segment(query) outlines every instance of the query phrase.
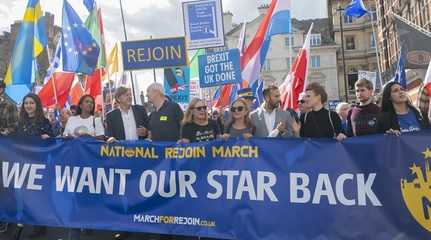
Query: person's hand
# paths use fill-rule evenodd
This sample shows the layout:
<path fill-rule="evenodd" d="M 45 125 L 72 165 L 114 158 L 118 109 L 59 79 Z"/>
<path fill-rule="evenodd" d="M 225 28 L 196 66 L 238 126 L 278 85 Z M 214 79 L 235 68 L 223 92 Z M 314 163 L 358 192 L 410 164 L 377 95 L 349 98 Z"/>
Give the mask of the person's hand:
<path fill-rule="evenodd" d="M 252 138 L 254 136 L 250 133 L 244 133 L 243 136 L 246 140 L 247 138 L 247 140 Z"/>
<path fill-rule="evenodd" d="M 276 128 L 277 128 L 280 133 L 284 133 L 286 130 L 284 122 L 279 122 Z"/>
<path fill-rule="evenodd" d="M 301 124 L 295 121 L 294 122 L 293 120 L 292 125 L 293 132 L 295 136 L 299 136 L 301 127 Z"/>
<path fill-rule="evenodd" d="M 108 143 L 112 143 L 116 141 L 117 141 L 114 137 L 110 137 L 106 140 L 106 143 L 110 144 Z"/>
<path fill-rule="evenodd" d="M 337 135 L 336 139 L 337 141 L 341 141 L 347 138 L 347 136 L 342 133 L 341 133 Z"/>
<path fill-rule="evenodd" d="M 396 136 L 400 136 L 401 134 L 402 133 L 398 130 L 390 129 L 389 130 L 385 132 L 388 134 L 395 135 Z"/>
<path fill-rule="evenodd" d="M 148 130 L 144 127 L 141 127 L 137 128 L 137 134 L 139 137 L 143 137 L 148 135 Z"/>
<path fill-rule="evenodd" d="M 50 138 L 50 136 L 46 134 L 42 134 L 41 137 L 42 139 L 46 139 Z"/>
<path fill-rule="evenodd" d="M 176 142 L 179 144 L 186 144 L 190 143 L 190 140 L 188 139 L 183 138 L 179 140 Z"/>
<path fill-rule="evenodd" d="M 230 138 L 230 134 L 224 133 L 226 134 L 224 134 L 220 137 L 225 140 L 228 140 Z"/>

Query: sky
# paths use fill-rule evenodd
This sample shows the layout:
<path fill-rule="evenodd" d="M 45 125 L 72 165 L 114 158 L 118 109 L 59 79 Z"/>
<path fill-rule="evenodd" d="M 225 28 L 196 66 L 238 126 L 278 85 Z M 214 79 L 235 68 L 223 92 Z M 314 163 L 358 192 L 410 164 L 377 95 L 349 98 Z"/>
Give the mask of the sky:
<path fill-rule="evenodd" d="M 154 38 L 159 38 L 172 37 L 184 35 L 181 5 L 182 0 L 122 0 L 128 36 L 129 40 L 136 40 L 147 39 L 151 36 Z M 122 41 L 124 38 L 119 4 L 119 0 L 97 0 L 98 4 L 101 6 L 107 44 L 108 51 L 116 41 Z M 260 4 L 270 2 L 267 0 L 222 0 L 223 10 L 233 12 L 233 23 L 239 23 L 253 20 L 258 14 L 257 8 Z M 320 18 L 327 17 L 326 0 L 292 0 L 292 16 L 299 19 Z M 21 20 L 28 0 L 0 0 L 0 31 L 9 31 L 11 22 Z M 49 11 L 55 15 L 55 24 L 61 26 L 61 18 L 62 4 L 63 0 L 40 0 L 43 11 Z M 69 2 L 79 14 L 83 20 L 89 15 L 81 0 L 69 0 Z M 157 75 L 161 75 L 159 70 Z"/>

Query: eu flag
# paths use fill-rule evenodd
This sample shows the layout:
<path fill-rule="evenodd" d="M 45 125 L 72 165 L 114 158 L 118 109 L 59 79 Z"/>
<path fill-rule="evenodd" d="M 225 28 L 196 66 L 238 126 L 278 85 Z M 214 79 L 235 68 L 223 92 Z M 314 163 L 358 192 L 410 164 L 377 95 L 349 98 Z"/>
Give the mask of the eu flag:
<path fill-rule="evenodd" d="M 97 43 L 70 4 L 65 0 L 64 0 L 62 22 L 62 37 L 63 59 L 63 70 L 65 71 L 88 74 L 92 74 L 97 65 L 100 48 Z"/>
<path fill-rule="evenodd" d="M 394 81 L 399 83 L 405 90 L 407 86 L 407 82 L 405 68 L 405 59 L 403 53 L 403 49 L 401 49 L 400 55 L 396 71 L 395 73 L 395 77 Z"/>
<path fill-rule="evenodd" d="M 357 17 L 357 18 L 361 17 L 367 13 L 368 13 L 368 11 L 365 6 L 362 0 L 352 0 L 352 2 L 345 8 L 344 13 L 346 16 Z"/>

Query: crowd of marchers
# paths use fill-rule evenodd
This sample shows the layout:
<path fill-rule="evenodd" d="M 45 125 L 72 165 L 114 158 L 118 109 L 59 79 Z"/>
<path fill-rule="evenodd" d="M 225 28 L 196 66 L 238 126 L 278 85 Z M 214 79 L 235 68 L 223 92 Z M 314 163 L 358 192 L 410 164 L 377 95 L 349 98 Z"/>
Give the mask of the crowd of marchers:
<path fill-rule="evenodd" d="M 204 100 L 197 98 L 192 99 L 184 112 L 178 104 L 164 95 L 163 85 L 156 83 L 151 84 L 147 89 L 146 95 L 154 110 L 149 114 L 142 105 L 133 105 L 131 89 L 118 87 L 115 92 L 115 107 L 105 115 L 95 111 L 95 99 L 89 95 L 82 96 L 78 104 L 62 110 L 58 113 L 43 108 L 38 95 L 31 93 L 24 97 L 19 108 L 6 96 L 4 83 L 0 81 L 0 136 L 34 136 L 43 138 L 58 137 L 74 138 L 84 136 L 94 137 L 102 141 L 112 142 L 122 140 L 174 141 L 183 144 L 221 139 L 238 138 L 249 139 L 253 137 L 266 138 L 332 138 L 339 141 L 351 137 L 382 133 L 398 135 L 403 133 L 420 131 L 430 127 L 428 112 L 422 112 L 414 106 L 405 90 L 399 83 L 391 81 L 384 86 L 378 101 L 375 100 L 373 85 L 369 80 L 361 79 L 356 82 L 355 87 L 357 103 L 352 105 L 347 103 L 339 103 L 335 112 L 326 108 L 328 97 L 325 88 L 317 83 L 310 83 L 299 96 L 297 111 L 290 109 L 282 110 L 280 106 L 281 100 L 279 88 L 273 85 L 267 86 L 263 91 L 264 103 L 253 110 L 255 98 L 251 90 L 247 88 L 239 90 L 238 96 L 227 109 L 219 109 L 209 108 Z M 39 237 L 46 233 L 46 227 L 33 227 L 32 236 Z M 115 234 L 116 239 L 127 237 L 128 233 Z M 7 230 L 7 224 L 0 224 L 0 233 Z M 74 234 L 79 238 L 80 230 L 73 230 Z M 21 231 L 23 226 L 18 224 L 17 231 Z"/>

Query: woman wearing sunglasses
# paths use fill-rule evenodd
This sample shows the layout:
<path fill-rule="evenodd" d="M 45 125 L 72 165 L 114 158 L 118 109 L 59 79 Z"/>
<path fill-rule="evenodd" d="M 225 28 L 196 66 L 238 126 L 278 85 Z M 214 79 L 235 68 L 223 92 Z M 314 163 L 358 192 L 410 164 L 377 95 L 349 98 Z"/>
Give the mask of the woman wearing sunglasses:
<path fill-rule="evenodd" d="M 198 98 L 194 98 L 190 103 L 186 111 L 185 115 L 183 119 L 181 130 L 181 138 L 178 142 L 183 143 L 198 142 L 215 140 L 217 138 L 221 136 L 221 132 L 216 122 L 208 118 L 207 109 L 205 102 Z"/>
<path fill-rule="evenodd" d="M 249 118 L 249 114 L 250 110 L 249 110 L 247 102 L 242 98 L 238 98 L 232 103 L 230 108 L 231 116 L 231 120 L 227 125 L 225 129 L 225 133 L 223 136 L 224 139 L 227 139 L 231 137 L 235 138 L 239 137 L 243 137 L 247 139 L 251 138 L 254 134 L 256 129 L 252 124 Z"/>

